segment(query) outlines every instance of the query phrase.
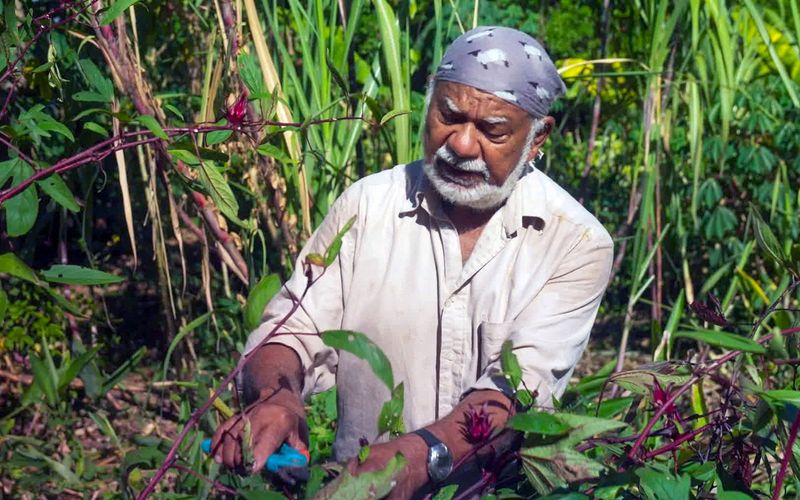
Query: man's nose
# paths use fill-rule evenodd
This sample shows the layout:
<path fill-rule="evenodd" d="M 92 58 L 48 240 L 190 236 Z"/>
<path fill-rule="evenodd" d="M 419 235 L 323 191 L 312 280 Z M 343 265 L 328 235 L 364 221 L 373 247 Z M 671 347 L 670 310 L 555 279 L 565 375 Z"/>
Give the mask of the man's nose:
<path fill-rule="evenodd" d="M 480 146 L 478 142 L 477 131 L 474 124 L 468 122 L 459 127 L 452 133 L 448 139 L 448 144 L 451 150 L 457 155 L 462 158 L 469 159 L 479 158 L 480 154 Z"/>

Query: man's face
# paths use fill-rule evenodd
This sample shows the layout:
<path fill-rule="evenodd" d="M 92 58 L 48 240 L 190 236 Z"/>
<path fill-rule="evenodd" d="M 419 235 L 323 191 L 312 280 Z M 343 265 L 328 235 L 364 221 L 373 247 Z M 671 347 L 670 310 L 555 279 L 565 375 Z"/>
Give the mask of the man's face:
<path fill-rule="evenodd" d="M 437 191 L 447 200 L 455 204 L 481 210 L 493 208 L 505 201 L 519 177 L 526 162 L 536 154 L 540 143 L 531 132 L 532 121 L 530 115 L 523 110 L 495 96 L 466 85 L 443 81 L 436 84 L 427 115 L 425 142 L 425 171 Z"/>

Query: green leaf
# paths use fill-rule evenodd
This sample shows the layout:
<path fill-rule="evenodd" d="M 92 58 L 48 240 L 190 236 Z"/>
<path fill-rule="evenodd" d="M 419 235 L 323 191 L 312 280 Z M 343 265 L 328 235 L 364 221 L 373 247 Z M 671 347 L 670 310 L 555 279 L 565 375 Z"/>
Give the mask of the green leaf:
<path fill-rule="evenodd" d="M 0 255 L 0 273 L 5 273 L 15 277 L 37 285 L 41 285 L 41 282 L 34 271 L 30 268 L 14 254 L 10 252 Z"/>
<path fill-rule="evenodd" d="M 126 10 L 126 9 L 139 2 L 141 0 L 118 0 L 112 4 L 105 12 L 99 23 L 102 26 L 109 24 Z"/>
<path fill-rule="evenodd" d="M 335 260 L 341 250 L 342 240 L 344 236 L 351 228 L 355 222 L 357 216 L 352 216 L 344 225 L 334 238 L 326 250 L 325 259 L 325 267 L 330 266 Z"/>
<path fill-rule="evenodd" d="M 394 388 L 394 382 L 393 375 L 390 363 L 383 351 L 366 336 L 362 333 L 345 330 L 334 330 L 321 333 L 320 335 L 324 343 L 328 346 L 340 350 L 348 352 L 365 361 L 369 364 L 376 376 L 391 390 Z"/>
<path fill-rule="evenodd" d="M 137 117 L 137 121 L 143 125 L 147 128 L 157 137 L 166 140 L 169 138 L 161 126 L 158 122 L 153 116 L 147 115 L 141 115 Z"/>
<path fill-rule="evenodd" d="M 6 212 L 6 223 L 8 235 L 12 237 L 16 237 L 26 234 L 34 226 L 38 213 L 39 204 L 35 185 L 31 185 L 24 190 L 6 201 L 3 206 Z M 23 162 L 18 162 L 14 172 L 13 187 L 19 184 L 34 174 L 33 169 L 27 164 Z"/>
<path fill-rule="evenodd" d="M 455 494 L 458 489 L 458 484 L 452 484 L 444 487 L 440 489 L 433 498 L 432 500 L 452 500 Z"/>
<path fill-rule="evenodd" d="M 50 282 L 77 285 L 104 285 L 118 283 L 125 281 L 125 278 L 113 275 L 99 270 L 73 265 L 64 265 L 60 264 L 51 266 L 51 268 L 42 272 L 43 277 Z"/>
<path fill-rule="evenodd" d="M 225 216 L 233 220 L 238 220 L 238 213 L 239 207 L 238 202 L 224 176 L 214 164 L 209 162 L 201 162 L 198 167 L 199 178 L 204 187 L 216 205 Z"/>
<path fill-rule="evenodd" d="M 176 159 L 182 161 L 188 165 L 199 165 L 200 161 L 195 154 L 189 151 L 182 149 L 168 149 L 168 152 Z"/>
<path fill-rule="evenodd" d="M 206 145 L 210 146 L 224 142 L 232 135 L 232 130 L 218 130 L 207 133 L 205 139 Z M 227 119 L 223 119 L 214 124 L 219 126 L 223 126 L 227 124 Z"/>
<path fill-rule="evenodd" d="M 94 132 L 104 137 L 109 137 L 109 133 L 105 128 L 98 124 L 90 121 L 84 124 L 84 129 Z"/>
<path fill-rule="evenodd" d="M 784 389 L 779 389 L 777 390 L 759 391 L 758 393 L 761 397 L 769 402 L 773 402 L 787 404 L 791 404 L 800 407 L 800 391 Z"/>
<path fill-rule="evenodd" d="M 640 485 L 645 495 L 648 500 L 689 500 L 690 496 L 691 478 L 687 475 L 682 475 L 677 477 L 665 471 L 660 471 L 650 468 L 643 468 L 635 471 L 636 475 L 640 477 Z"/>
<path fill-rule="evenodd" d="M 258 94 L 264 91 L 264 84 L 260 70 L 251 53 L 240 52 L 237 59 L 238 66 L 240 75 L 246 87 L 247 87 L 251 94 Z"/>
<path fill-rule="evenodd" d="M 16 169 L 18 163 L 22 163 L 22 160 L 18 158 L 12 158 L 2 162 L 0 162 L 0 189 L 5 184 L 8 179 L 12 177 Z"/>
<path fill-rule="evenodd" d="M 250 290 L 244 309 L 244 326 L 247 331 L 251 331 L 257 328 L 261 324 L 264 311 L 269 302 L 280 289 L 282 285 L 279 275 L 271 274 L 263 278 L 255 285 Z"/>
<path fill-rule="evenodd" d="M 57 381 L 52 378 L 50 370 L 47 367 L 44 361 L 37 356 L 30 356 L 31 367 L 34 375 L 34 384 L 44 393 L 48 403 L 50 406 L 54 406 L 58 403 L 56 388 L 56 383 Z"/>
<path fill-rule="evenodd" d="M 766 251 L 769 256 L 785 269 L 789 270 L 788 259 L 785 253 L 782 246 L 768 224 L 764 220 L 755 206 L 750 204 L 750 214 L 754 222 L 754 230 L 757 241 L 762 250 Z"/>
<path fill-rule="evenodd" d="M 23 450 L 20 450 L 19 453 L 28 457 L 29 458 L 42 461 L 59 476 L 62 478 L 67 486 L 75 487 L 81 485 L 81 481 L 75 473 L 68 467 L 64 464 L 53 459 L 41 452 L 33 448 L 28 447 Z"/>
<path fill-rule="evenodd" d="M 567 434 L 571 427 L 558 418 L 551 414 L 543 412 L 530 412 L 532 413 L 517 414 L 508 421 L 507 426 L 515 430 L 521 431 L 534 434 L 555 436 Z"/>
<path fill-rule="evenodd" d="M 180 110 L 173 105 L 168 103 L 165 103 L 162 105 L 164 109 L 168 110 L 181 120 L 185 120 L 184 116 L 180 111 Z"/>
<path fill-rule="evenodd" d="M 86 80 L 89 85 L 96 90 L 102 102 L 112 102 L 114 95 L 114 85 L 112 81 L 104 75 L 100 69 L 96 66 L 92 60 L 88 59 L 81 59 L 79 62 L 80 68 L 83 73 Z"/>
<path fill-rule="evenodd" d="M 378 434 L 388 433 L 394 437 L 404 433 L 405 431 L 403 416 L 404 402 L 404 385 L 401 381 L 392 391 L 390 400 L 383 404 L 378 420 Z"/>
<path fill-rule="evenodd" d="M 567 483 L 581 482 L 598 476 L 606 469 L 604 465 L 582 454 L 571 448 L 557 445 L 547 445 L 522 449 L 520 452 L 528 477 L 531 478 L 531 470 L 535 470 L 537 475 L 542 479 L 546 479 L 546 484 L 537 486 L 536 482 L 532 482 L 539 492 L 543 494 L 549 493 L 554 489 Z"/>
<path fill-rule="evenodd" d="M 384 115 L 381 119 L 379 123 L 380 127 L 384 125 L 395 117 L 403 115 L 410 114 L 410 110 L 400 110 L 396 109 L 390 111 Z"/>
<path fill-rule="evenodd" d="M 66 389 L 75 377 L 77 377 L 80 372 L 94 357 L 102 346 L 97 346 L 88 351 L 81 354 L 75 358 L 70 360 L 68 365 L 59 378 L 57 390 L 62 395 Z"/>
<path fill-rule="evenodd" d="M 510 341 L 506 341 L 502 344 L 501 351 L 501 358 L 500 356 L 502 370 L 509 381 L 513 389 L 517 390 L 522 379 L 522 371 L 517 358 L 513 351 L 513 345 Z"/>
<path fill-rule="evenodd" d="M 36 183 L 41 189 L 60 205 L 73 213 L 78 212 L 80 208 L 70 190 L 59 174 L 54 174 L 47 178 Z"/>
<path fill-rule="evenodd" d="M 737 335 L 720 331 L 708 330 L 697 330 L 693 331 L 679 331 L 675 333 L 674 338 L 688 338 L 717 347 L 751 353 L 760 354 L 766 353 L 766 348 L 751 339 Z"/>
<path fill-rule="evenodd" d="M 262 155 L 270 157 L 277 161 L 283 163 L 292 164 L 295 162 L 282 149 L 278 147 L 268 143 L 263 143 L 257 147 L 257 152 Z"/>
<path fill-rule="evenodd" d="M 556 417 L 571 428 L 567 437 L 561 440 L 559 444 L 566 446 L 574 446 L 589 438 L 593 437 L 599 434 L 613 430 L 619 429 L 629 426 L 624 422 L 582 415 L 563 413 L 556 413 Z"/>
<path fill-rule="evenodd" d="M 315 500 L 365 500 L 385 497 L 392 489 L 398 476 L 406 466 L 407 461 L 401 454 L 397 454 L 387 462 L 386 467 L 382 470 L 368 472 L 353 476 L 346 470 L 324 488 L 315 495 Z"/>
<path fill-rule="evenodd" d="M 166 380 L 169 363 L 174 350 L 184 337 L 204 323 L 211 317 L 211 312 L 206 312 L 183 327 L 179 331 L 170 343 L 164 359 L 162 371 L 162 380 Z"/>
<path fill-rule="evenodd" d="M 91 91 L 80 91 L 72 94 L 72 98 L 76 101 L 83 102 L 99 102 L 103 103 L 110 102 L 112 99 L 97 92 Z"/>

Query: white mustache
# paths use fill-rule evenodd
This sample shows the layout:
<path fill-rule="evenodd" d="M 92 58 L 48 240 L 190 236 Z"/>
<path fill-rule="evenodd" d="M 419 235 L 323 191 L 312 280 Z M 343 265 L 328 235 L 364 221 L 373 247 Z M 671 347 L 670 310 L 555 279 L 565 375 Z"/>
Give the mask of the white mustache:
<path fill-rule="evenodd" d="M 462 159 L 452 152 L 447 145 L 442 145 L 435 153 L 436 158 L 444 162 L 452 168 L 460 171 L 479 174 L 488 182 L 490 178 L 490 174 L 485 161 L 478 159 Z"/>

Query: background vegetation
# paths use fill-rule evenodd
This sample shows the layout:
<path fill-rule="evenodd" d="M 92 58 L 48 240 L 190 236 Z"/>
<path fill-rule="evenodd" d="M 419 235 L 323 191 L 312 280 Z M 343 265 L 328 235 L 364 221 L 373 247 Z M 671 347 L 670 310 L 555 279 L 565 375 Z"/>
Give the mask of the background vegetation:
<path fill-rule="evenodd" d="M 137 495 L 153 477 L 181 429 L 189 429 L 156 492 L 167 497 L 262 493 L 269 478 L 240 476 L 217 469 L 200 451 L 200 439 L 209 435 L 236 396 L 229 390 L 192 426 L 185 425 L 232 368 L 269 289 L 292 272 L 297 251 L 343 188 L 365 175 L 418 157 L 424 84 L 450 40 L 477 23 L 517 26 L 544 41 L 570 89 L 554 110 L 559 125 L 539 167 L 562 184 L 605 224 L 617 241 L 614 274 L 587 354 L 556 415 L 527 411 L 511 424 L 527 436 L 522 454 L 528 481 L 495 494 L 664 498 L 790 496 L 798 493 L 800 394 L 797 390 L 800 247 L 800 11 L 793 0 L 492 1 L 284 0 L 68 1 L 4 0 L 0 39 L 0 284 L 0 492 L 10 496 Z M 327 393 L 310 402 L 311 452 L 316 464 L 328 457 L 335 427 L 335 394 Z M 286 494 L 311 496 L 333 467 L 315 467 L 307 490 L 285 489 Z"/>

